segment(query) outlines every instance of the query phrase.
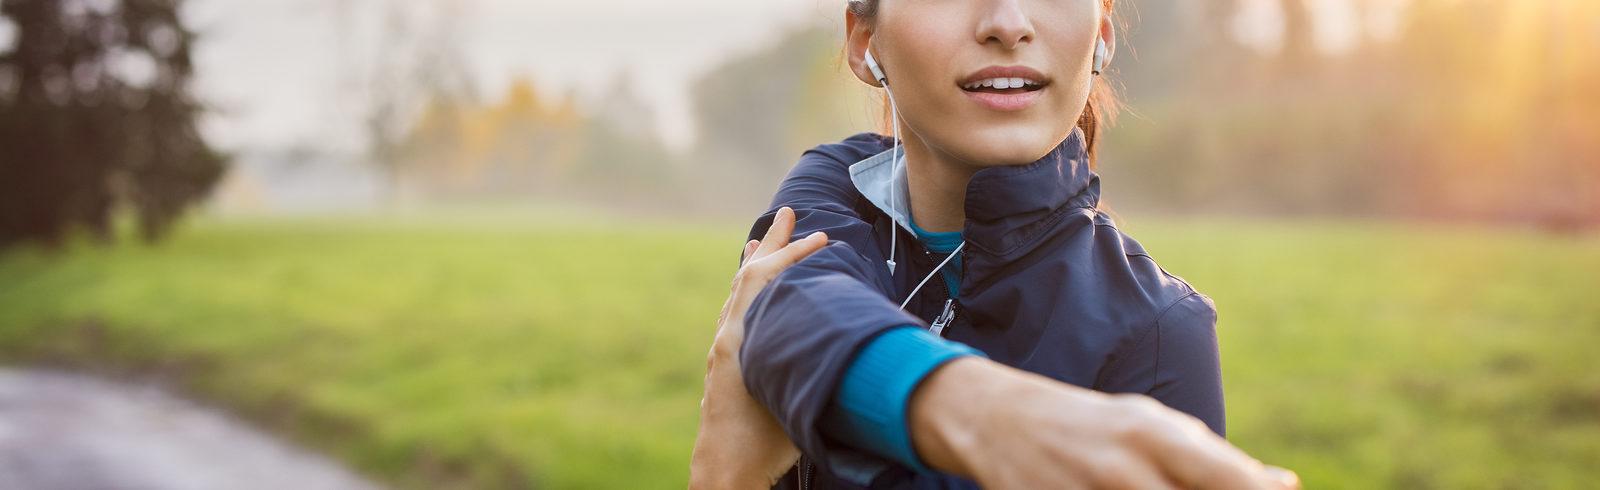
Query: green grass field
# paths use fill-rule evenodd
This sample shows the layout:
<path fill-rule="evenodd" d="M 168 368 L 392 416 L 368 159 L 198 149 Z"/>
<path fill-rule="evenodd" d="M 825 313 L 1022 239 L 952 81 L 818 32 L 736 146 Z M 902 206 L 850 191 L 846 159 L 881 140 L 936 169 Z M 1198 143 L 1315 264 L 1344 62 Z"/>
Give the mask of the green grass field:
<path fill-rule="evenodd" d="M 0 256 L 0 360 L 8 364 L 53 363 L 109 372 L 166 375 L 185 390 L 347 461 L 367 473 L 404 487 L 681 488 L 695 429 L 704 359 L 747 224 L 676 224 L 566 218 L 452 220 L 323 218 L 296 220 L 200 220 L 160 245 L 74 246 L 57 255 L 23 249 Z M 1600 480 L 1600 239 L 1487 230 L 1364 224 L 1137 220 L 1128 227 L 1163 265 L 1213 297 L 1218 304 L 1231 440 L 1261 458 L 1297 470 L 1312 488 L 1578 488 Z"/>

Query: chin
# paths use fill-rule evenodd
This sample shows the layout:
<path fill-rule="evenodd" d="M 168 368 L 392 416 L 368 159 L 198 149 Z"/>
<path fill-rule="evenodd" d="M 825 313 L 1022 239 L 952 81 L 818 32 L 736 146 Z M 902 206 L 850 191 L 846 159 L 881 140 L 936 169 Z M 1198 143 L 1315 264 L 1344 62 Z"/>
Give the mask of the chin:
<path fill-rule="evenodd" d="M 967 136 L 967 157 L 962 159 L 981 167 L 1016 165 L 1023 165 L 1032 163 L 1045 156 L 1065 139 L 1068 133 L 1064 132 L 1059 134 L 1036 127 L 1022 127 L 1018 128 L 989 128 L 977 130 Z"/>

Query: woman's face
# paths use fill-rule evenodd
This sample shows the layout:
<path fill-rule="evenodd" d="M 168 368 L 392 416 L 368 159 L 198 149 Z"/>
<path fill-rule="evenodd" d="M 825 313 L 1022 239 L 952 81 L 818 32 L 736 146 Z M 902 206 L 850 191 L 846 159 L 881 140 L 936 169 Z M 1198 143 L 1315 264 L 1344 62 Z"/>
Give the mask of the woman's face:
<path fill-rule="evenodd" d="M 869 20 L 848 15 L 850 59 L 857 77 L 877 85 L 862 61 L 868 45 L 886 75 L 908 138 L 918 138 L 931 149 L 976 166 L 1029 164 L 1051 151 L 1073 130 L 1089 96 L 1094 43 L 1101 35 L 1114 47 L 1110 24 L 1102 13 L 1101 0 L 880 0 L 875 17 Z M 1022 87 L 1009 87 L 1020 80 Z"/>

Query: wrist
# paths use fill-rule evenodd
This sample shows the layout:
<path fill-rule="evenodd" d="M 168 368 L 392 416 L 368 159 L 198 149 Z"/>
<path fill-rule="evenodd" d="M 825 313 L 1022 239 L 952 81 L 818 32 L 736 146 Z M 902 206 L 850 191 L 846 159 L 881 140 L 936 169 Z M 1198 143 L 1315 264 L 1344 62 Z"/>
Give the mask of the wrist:
<path fill-rule="evenodd" d="M 691 466 L 688 488 L 694 490 L 711 490 L 769 488 L 775 483 L 759 475 L 743 475 L 730 473 L 727 469 L 739 466 L 735 465 L 723 464 L 720 468 L 710 465 L 703 465 L 698 462 Z"/>
<path fill-rule="evenodd" d="M 975 476 L 974 469 L 985 466 L 975 459 L 985 454 L 983 436 L 987 432 L 981 425 L 996 415 L 995 410 L 1005 405 L 1003 393 L 1010 390 L 1015 383 L 1015 371 L 996 362 L 978 357 L 966 357 L 949 362 L 932 372 L 911 396 L 907 419 L 911 426 L 913 447 L 928 466 L 939 471 L 970 477 Z"/>
<path fill-rule="evenodd" d="M 764 474 L 750 452 L 755 450 L 747 443 L 757 436 L 750 434 L 750 421 L 739 417 L 739 413 L 751 409 L 720 397 L 709 397 L 702 401 L 700 426 L 691 456 L 689 482 L 689 489 L 735 489 L 768 488 L 774 483 L 769 476 Z"/>

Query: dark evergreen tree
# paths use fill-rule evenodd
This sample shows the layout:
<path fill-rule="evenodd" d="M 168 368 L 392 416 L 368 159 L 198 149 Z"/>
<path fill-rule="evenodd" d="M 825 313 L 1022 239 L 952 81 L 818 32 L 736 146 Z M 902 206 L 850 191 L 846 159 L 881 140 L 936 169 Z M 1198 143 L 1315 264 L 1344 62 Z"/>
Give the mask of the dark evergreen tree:
<path fill-rule="evenodd" d="M 0 51 L 0 248 L 29 240 L 55 244 L 73 230 L 84 230 L 104 240 L 111 237 L 113 215 L 120 210 L 132 211 L 144 239 L 157 239 L 188 208 L 203 199 L 225 171 L 225 157 L 210 147 L 197 131 L 197 118 L 203 109 L 191 94 L 189 84 L 193 71 L 189 50 L 195 36 L 182 25 L 179 13 L 182 0 L 0 0 L 0 20 L 12 24 L 13 40 Z"/>

